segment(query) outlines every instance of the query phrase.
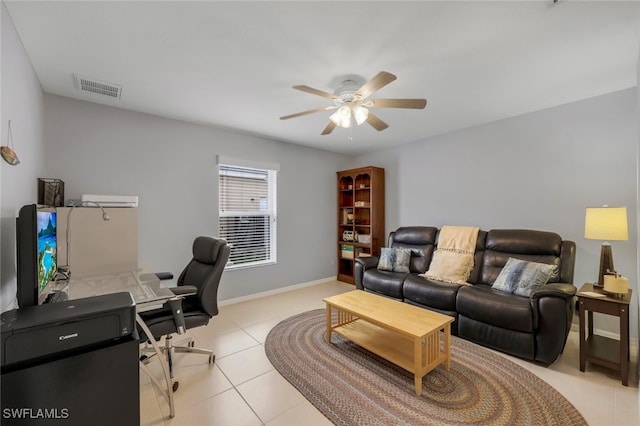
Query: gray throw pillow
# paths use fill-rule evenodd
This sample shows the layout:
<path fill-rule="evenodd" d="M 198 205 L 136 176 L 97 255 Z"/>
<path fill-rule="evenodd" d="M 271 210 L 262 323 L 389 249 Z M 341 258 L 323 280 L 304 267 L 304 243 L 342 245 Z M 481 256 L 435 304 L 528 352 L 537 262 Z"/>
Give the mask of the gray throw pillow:
<path fill-rule="evenodd" d="M 520 296 L 529 297 L 536 288 L 544 286 L 555 272 L 558 266 L 534 262 L 530 262 L 513 258 L 509 258 L 492 286 L 493 289 L 515 294 Z"/>
<path fill-rule="evenodd" d="M 409 266 L 411 255 L 411 249 L 395 248 L 381 248 L 381 253 L 378 264 L 377 269 L 385 271 L 402 272 L 406 273 L 410 272 Z"/>
<path fill-rule="evenodd" d="M 409 273 L 410 271 L 409 264 L 410 266 L 411 253 L 411 249 L 402 248 L 398 248 L 396 251 L 396 262 L 393 270 L 396 272 L 402 272 Z"/>

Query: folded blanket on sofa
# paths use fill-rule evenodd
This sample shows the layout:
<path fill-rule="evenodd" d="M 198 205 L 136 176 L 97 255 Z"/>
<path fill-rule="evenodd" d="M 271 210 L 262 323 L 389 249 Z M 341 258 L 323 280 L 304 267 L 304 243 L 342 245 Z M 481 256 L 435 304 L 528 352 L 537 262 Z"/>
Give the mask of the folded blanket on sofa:
<path fill-rule="evenodd" d="M 443 226 L 438 237 L 438 246 L 433 255 L 429 270 L 420 276 L 427 278 L 445 282 L 468 285 L 467 280 L 473 267 L 474 255 L 479 229 L 479 227 L 457 226 Z"/>

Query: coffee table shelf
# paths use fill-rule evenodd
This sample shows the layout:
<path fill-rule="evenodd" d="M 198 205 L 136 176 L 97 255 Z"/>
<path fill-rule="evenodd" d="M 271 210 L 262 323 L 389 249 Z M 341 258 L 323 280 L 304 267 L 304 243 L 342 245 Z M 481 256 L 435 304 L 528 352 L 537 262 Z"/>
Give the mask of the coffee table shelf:
<path fill-rule="evenodd" d="M 331 334 L 334 332 L 414 374 L 414 383 L 416 394 L 422 394 L 422 378 L 441 363 L 448 372 L 450 367 L 450 328 L 453 318 L 448 316 L 359 290 L 325 298 L 326 310 L 327 342 L 331 344 Z"/>
<path fill-rule="evenodd" d="M 445 361 L 445 354 L 440 352 L 438 334 L 432 345 L 422 344 L 425 349 L 428 347 L 437 348 L 437 352 L 432 350 L 430 354 L 424 353 L 421 358 L 423 362 L 419 371 L 414 371 L 416 367 L 414 361 L 414 341 L 394 331 L 382 328 L 378 326 L 359 319 L 352 322 L 332 328 L 334 332 L 366 349 L 378 355 L 408 371 L 418 375 L 422 377 L 437 366 Z"/>

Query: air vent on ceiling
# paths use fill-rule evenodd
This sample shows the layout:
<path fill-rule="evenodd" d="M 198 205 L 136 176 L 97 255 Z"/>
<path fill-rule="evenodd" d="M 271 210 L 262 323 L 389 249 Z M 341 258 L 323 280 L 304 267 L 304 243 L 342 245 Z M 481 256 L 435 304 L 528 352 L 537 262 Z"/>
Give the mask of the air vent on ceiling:
<path fill-rule="evenodd" d="M 123 86 L 90 78 L 76 74 L 73 74 L 75 86 L 79 91 L 89 92 L 120 99 Z"/>

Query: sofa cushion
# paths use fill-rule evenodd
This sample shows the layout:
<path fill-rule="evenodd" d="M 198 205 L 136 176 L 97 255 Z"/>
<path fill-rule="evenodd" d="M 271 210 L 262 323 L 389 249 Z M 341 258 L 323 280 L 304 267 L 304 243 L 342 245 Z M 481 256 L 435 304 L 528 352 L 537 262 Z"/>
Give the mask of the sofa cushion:
<path fill-rule="evenodd" d="M 490 285 L 494 283 L 507 261 L 511 257 L 523 260 L 559 266 L 562 243 L 561 237 L 557 234 L 550 232 L 530 230 L 508 229 L 501 230 L 492 230 L 487 233 L 485 244 L 485 250 L 482 260 L 482 269 L 480 283 Z M 559 267 L 550 278 L 548 282 L 559 282 Z"/>
<path fill-rule="evenodd" d="M 456 311 L 456 295 L 460 285 L 454 285 L 437 281 L 434 281 L 414 275 L 410 275 L 405 280 L 403 288 L 404 298 L 409 301 L 425 306 L 443 311 Z"/>
<path fill-rule="evenodd" d="M 459 315 L 457 323 L 459 336 L 482 345 L 493 348 L 506 353 L 529 360 L 534 360 L 536 357 L 536 343 L 535 334 L 524 332 L 509 330 Z"/>
<path fill-rule="evenodd" d="M 527 332 L 533 332 L 535 328 L 534 323 L 534 316 L 529 298 L 522 297 L 499 291 L 493 290 L 490 286 L 479 284 L 471 287 L 467 287 L 463 286 L 458 289 L 456 300 L 456 308 L 459 315 L 463 315 L 481 322 L 493 325 L 506 329 Z"/>
<path fill-rule="evenodd" d="M 388 271 L 384 271 L 377 269 L 370 269 L 365 271 L 365 278 L 363 281 L 364 289 L 390 297 L 395 298 L 399 300 L 403 300 L 403 284 L 406 277 L 410 274 L 406 273 Z"/>
<path fill-rule="evenodd" d="M 465 284 L 473 265 L 474 255 L 469 253 L 459 253 L 448 251 L 436 250 L 433 255 L 432 261 L 427 272 L 420 275 L 425 278 L 442 281 L 450 283 Z"/>
<path fill-rule="evenodd" d="M 388 246 L 395 248 L 406 248 L 411 249 L 410 272 L 415 273 L 423 273 L 427 270 L 430 263 L 435 244 L 438 229 L 436 227 L 418 226 L 412 226 L 410 227 L 400 227 L 395 231 L 390 233 Z"/>
<path fill-rule="evenodd" d="M 483 262 L 483 258 L 485 250 L 485 244 L 487 233 L 488 232 L 480 230 L 478 234 L 475 251 L 474 258 L 473 268 L 471 271 L 467 282 L 474 284 L 479 283 L 481 278 L 481 273 Z"/>
<path fill-rule="evenodd" d="M 509 258 L 507 262 L 495 281 L 492 286 L 493 289 L 515 294 L 521 296 L 528 297 L 532 294 L 533 290 L 546 284 L 557 268 L 555 265 L 544 264 L 535 262 L 529 262 L 513 258 Z"/>
<path fill-rule="evenodd" d="M 409 271 L 409 266 L 411 255 L 411 250 L 404 248 L 381 248 L 381 252 L 377 269 L 385 271 L 403 272 L 408 273 Z"/>

